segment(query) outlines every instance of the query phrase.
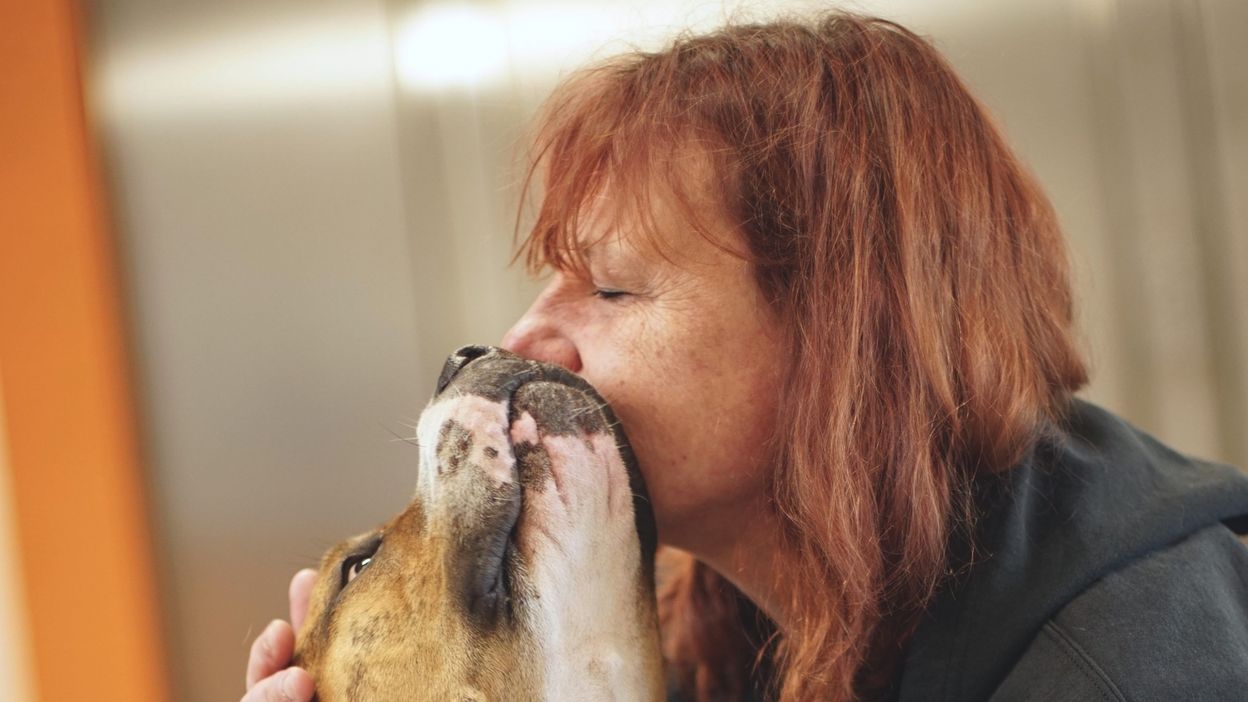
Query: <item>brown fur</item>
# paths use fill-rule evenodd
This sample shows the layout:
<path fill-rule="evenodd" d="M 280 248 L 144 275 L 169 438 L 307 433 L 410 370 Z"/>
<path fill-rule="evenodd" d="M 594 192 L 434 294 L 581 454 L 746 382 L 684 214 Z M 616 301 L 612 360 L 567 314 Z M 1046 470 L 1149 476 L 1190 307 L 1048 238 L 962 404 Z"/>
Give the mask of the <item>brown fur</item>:
<path fill-rule="evenodd" d="M 474 700 L 537 699 L 541 681 L 532 673 L 537 666 L 522 663 L 529 654 L 522 636 L 502 629 L 488 636 L 471 630 L 446 594 L 451 585 L 445 570 L 445 551 L 453 539 L 436 525 L 425 526 L 423 508 L 417 502 L 378 530 L 342 542 L 323 556 L 305 625 L 300 633 L 297 662 L 315 675 L 319 700 Z M 357 545 L 370 542 L 381 534 L 386 539 L 368 567 L 370 578 L 358 578 L 349 589 L 339 588 L 342 561 Z"/>

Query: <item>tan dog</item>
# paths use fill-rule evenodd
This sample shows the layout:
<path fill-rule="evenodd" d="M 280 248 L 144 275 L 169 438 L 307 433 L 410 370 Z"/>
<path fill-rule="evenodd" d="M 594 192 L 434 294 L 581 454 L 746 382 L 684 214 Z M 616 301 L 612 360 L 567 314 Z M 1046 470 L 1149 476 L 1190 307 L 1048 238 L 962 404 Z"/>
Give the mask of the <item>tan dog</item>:
<path fill-rule="evenodd" d="M 320 701 L 450 700 L 457 702 L 496 700 L 660 700 L 663 690 L 654 590 L 655 526 L 644 486 L 628 443 L 609 407 L 585 381 L 565 370 L 488 347 L 464 347 L 447 360 L 434 397 L 419 420 L 420 467 L 415 498 L 405 511 L 379 529 L 333 547 L 323 559 L 306 621 L 298 635 L 296 662 L 314 674 Z"/>

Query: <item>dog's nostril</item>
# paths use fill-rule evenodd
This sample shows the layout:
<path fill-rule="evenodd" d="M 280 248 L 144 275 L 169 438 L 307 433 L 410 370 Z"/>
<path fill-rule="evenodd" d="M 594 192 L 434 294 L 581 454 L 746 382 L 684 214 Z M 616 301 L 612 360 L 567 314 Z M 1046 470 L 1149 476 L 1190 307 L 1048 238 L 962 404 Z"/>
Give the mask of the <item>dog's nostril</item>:
<path fill-rule="evenodd" d="M 492 347 L 480 345 L 463 346 L 451 354 L 445 363 L 436 385 L 435 396 L 440 395 L 458 372 L 465 366 L 474 360 L 490 353 Z"/>
<path fill-rule="evenodd" d="M 491 346 L 477 345 L 471 345 L 462 347 L 455 351 L 453 355 L 459 358 L 464 359 L 464 363 L 488 354 L 491 350 Z"/>

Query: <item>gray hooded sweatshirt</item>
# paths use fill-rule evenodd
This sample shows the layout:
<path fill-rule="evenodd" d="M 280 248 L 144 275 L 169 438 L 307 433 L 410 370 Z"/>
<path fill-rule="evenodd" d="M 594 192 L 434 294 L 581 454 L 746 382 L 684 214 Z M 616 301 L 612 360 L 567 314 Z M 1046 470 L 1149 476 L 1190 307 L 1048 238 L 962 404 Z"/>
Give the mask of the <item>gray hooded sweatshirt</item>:
<path fill-rule="evenodd" d="M 1183 456 L 1103 409 L 1078 400 L 1062 430 L 1037 442 L 1026 458 L 1007 472 L 977 480 L 976 489 L 982 516 L 975 533 L 980 551 L 960 575 L 947 580 L 908 645 L 894 697 L 901 702 L 947 702 L 1248 700 L 1248 547 L 1237 537 L 1248 532 L 1248 477 L 1236 468 Z M 963 542 L 951 547 L 955 565 L 968 554 Z"/>

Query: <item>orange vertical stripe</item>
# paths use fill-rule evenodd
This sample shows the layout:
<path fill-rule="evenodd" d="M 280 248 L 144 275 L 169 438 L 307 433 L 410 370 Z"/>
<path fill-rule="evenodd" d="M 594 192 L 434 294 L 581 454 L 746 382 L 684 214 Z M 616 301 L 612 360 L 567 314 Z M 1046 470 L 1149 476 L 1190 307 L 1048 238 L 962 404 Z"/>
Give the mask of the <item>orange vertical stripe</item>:
<path fill-rule="evenodd" d="M 167 696 L 163 656 L 159 643 L 158 603 L 136 445 L 115 265 L 83 105 L 79 60 L 80 22 L 72 0 L 3 0 L 0 4 L 0 360 L 21 557 L 31 631 L 37 693 L 40 700 L 158 700 Z"/>

